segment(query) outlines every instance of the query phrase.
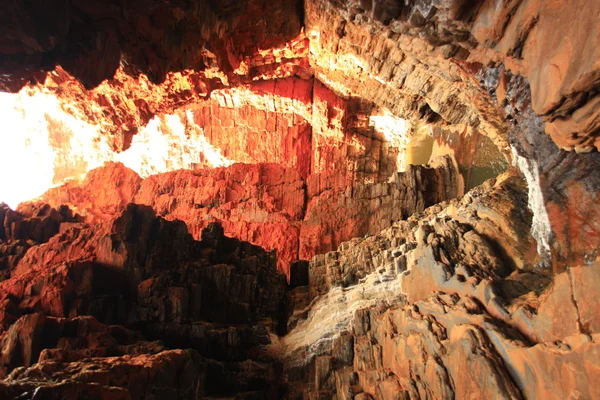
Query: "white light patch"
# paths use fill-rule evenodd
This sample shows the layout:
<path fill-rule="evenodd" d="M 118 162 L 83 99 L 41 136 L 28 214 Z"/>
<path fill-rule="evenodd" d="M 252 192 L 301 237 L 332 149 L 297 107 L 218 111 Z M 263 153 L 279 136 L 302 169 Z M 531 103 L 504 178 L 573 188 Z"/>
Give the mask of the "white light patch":
<path fill-rule="evenodd" d="M 39 197 L 49 189 L 71 180 L 82 180 L 88 171 L 99 167 L 109 161 L 119 161 L 143 177 L 158 173 L 191 168 L 228 166 L 234 162 L 222 156 L 220 150 L 213 147 L 204 136 L 202 128 L 194 123 L 192 113 L 188 111 L 184 118 L 174 115 L 156 117 L 133 138 L 131 147 L 127 151 L 119 153 L 113 151 L 107 141 L 107 137 L 98 126 L 79 120 L 61 108 L 61 103 L 53 94 L 25 89 L 17 94 L 0 93 L 0 116 L 3 122 L 0 131 L 0 200 L 15 209 L 19 203 Z"/>
<path fill-rule="evenodd" d="M 528 185 L 528 206 L 533 213 L 531 234 L 537 242 L 537 249 L 538 253 L 548 262 L 551 251 L 550 243 L 552 235 L 552 230 L 545 204 L 540 182 L 539 169 L 536 161 L 520 156 L 515 148 L 511 146 L 513 157 L 513 164 L 516 165 L 525 177 Z"/>
<path fill-rule="evenodd" d="M 220 151 L 212 146 L 204 136 L 202 128 L 194 123 L 192 111 L 187 110 L 185 124 L 178 115 L 167 115 L 161 118 L 156 117 L 151 120 L 146 127 L 133 137 L 131 147 L 122 153 L 115 155 L 115 160 L 121 162 L 144 178 L 151 175 L 181 169 L 193 169 L 196 165 L 212 167 L 230 166 L 233 162 L 222 156 Z"/>
<path fill-rule="evenodd" d="M 56 173 L 58 169 L 62 175 L 67 168 L 63 163 L 74 161 L 68 170 L 71 178 L 82 178 L 88 170 L 98 167 L 105 161 L 104 156 L 109 149 L 108 145 L 103 141 L 97 141 L 100 135 L 99 128 L 78 120 L 62 110 L 56 97 L 43 93 L 29 94 L 22 92 L 18 94 L 0 93 L 0 114 L 3 122 L 0 131 L 0 202 L 5 202 L 14 209 L 20 202 L 38 197 L 51 187 L 56 186 Z M 59 141 L 63 143 L 57 147 Z"/>
<path fill-rule="evenodd" d="M 398 170 L 402 173 L 405 169 L 405 164 L 406 154 L 412 132 L 412 126 L 410 122 L 401 118 L 395 117 L 389 110 L 384 110 L 383 115 L 370 117 L 370 125 L 373 126 L 376 131 L 384 135 L 390 146 L 398 149 L 398 157 L 397 162 Z"/>

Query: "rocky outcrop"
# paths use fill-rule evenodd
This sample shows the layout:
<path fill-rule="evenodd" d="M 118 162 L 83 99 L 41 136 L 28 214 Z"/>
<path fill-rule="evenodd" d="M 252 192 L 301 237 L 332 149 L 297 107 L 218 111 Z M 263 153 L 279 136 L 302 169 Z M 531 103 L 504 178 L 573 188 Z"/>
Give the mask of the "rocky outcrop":
<path fill-rule="evenodd" d="M 108 397 L 140 399 L 150 396 L 184 398 L 242 395 L 276 397 L 279 390 L 277 361 L 265 349 L 271 341 L 271 333 L 285 333 L 285 278 L 275 271 L 275 258 L 258 247 L 225 237 L 220 225 L 212 224 L 203 232 L 201 242 L 194 241 L 182 222 L 170 222 L 156 217 L 151 209 L 145 206 L 130 204 L 122 213 L 102 225 L 90 226 L 83 224 L 70 227 L 44 244 L 31 247 L 9 279 L 2 283 L 2 311 L 0 343 L 0 371 L 5 379 L 0 385 L 0 394 L 16 397 L 32 392 L 79 398 L 89 395 Z"/>
<path fill-rule="evenodd" d="M 528 207 L 533 210 L 532 232 L 538 243 L 538 252 L 544 255 L 544 264 L 553 266 L 556 271 L 563 271 L 570 265 L 580 265 L 595 259 L 597 243 L 595 239 L 599 230 L 595 223 L 595 211 L 587 201 L 594 201 L 600 184 L 599 166 L 600 156 L 598 152 L 579 154 L 562 150 L 543 132 L 548 125 L 534 112 L 529 83 L 522 77 L 509 72 L 501 65 L 487 70 L 489 74 L 501 77 L 489 88 L 497 93 L 501 93 L 507 114 L 510 118 L 509 133 L 513 155 L 513 163 L 520 171 L 528 182 Z"/>
<path fill-rule="evenodd" d="M 498 144 L 507 143 L 504 113 L 493 105 L 484 89 L 487 83 L 476 74 L 481 67 L 504 63 L 513 73 L 529 78 L 531 85 L 533 110 L 547 122 L 546 131 L 561 148 L 589 151 L 595 147 L 597 113 L 593 111 L 598 98 L 592 88 L 597 85 L 598 67 L 595 63 L 599 56 L 596 49 L 591 49 L 588 38 L 598 36 L 598 29 L 593 18 L 575 17 L 598 15 L 598 4 L 583 1 L 579 3 L 515 1 L 498 4 L 494 1 L 472 2 L 412 1 L 403 3 L 367 1 L 341 3 L 328 0 L 305 1 L 306 15 L 305 20 L 307 35 L 311 40 L 310 60 L 316 76 L 342 92 L 351 93 L 387 106 L 398 116 L 435 120 L 440 118 L 453 125 L 461 125 L 481 130 L 494 137 Z M 586 54 L 584 62 L 572 54 Z M 577 25 L 566 21 L 581 21 Z"/>
<path fill-rule="evenodd" d="M 170 222 L 156 217 L 150 207 L 130 204 L 122 214 L 99 225 L 72 224 L 45 244 L 33 246 L 15 268 L 11 278 L 1 283 L 2 328 L 0 361 L 5 378 L 0 385 L 0 394 L 15 397 L 35 390 L 53 395 L 137 398 L 167 395 L 179 398 L 246 397 L 393 398 L 399 394 L 409 398 L 437 397 L 441 398 L 468 397 L 474 393 L 507 398 L 562 398 L 578 395 L 591 399 L 598 395 L 588 381 L 596 378 L 598 368 L 597 259 L 561 272 L 545 267 L 530 231 L 533 218 L 525 179 L 512 171 L 473 190 L 460 199 L 439 203 L 392 225 L 375 235 L 344 242 L 336 251 L 316 256 L 308 263 L 294 263 L 295 277 L 287 295 L 283 277 L 275 272 L 275 257 L 251 245 L 223 237 L 223 227 L 212 223 L 196 243 L 181 221 Z"/>
<path fill-rule="evenodd" d="M 404 219 L 434 204 L 454 198 L 460 194 L 457 187 L 458 175 L 450 158 L 442 158 L 435 168 L 425 168 L 418 166 L 409 166 L 406 172 L 394 174 L 388 182 L 369 185 L 355 185 L 349 188 L 335 188 L 326 190 L 317 196 L 312 196 L 310 181 L 308 188 L 308 201 L 305 218 L 300 230 L 300 258 L 309 259 L 318 254 L 326 253 L 348 239 L 378 232 L 387 227 L 394 221 Z"/>
<path fill-rule="evenodd" d="M 138 157 L 135 172 L 116 162 L 90 172 L 85 180 L 53 188 L 39 201 L 23 204 L 16 211 L 0 206 L 0 397 L 130 398 L 328 398 L 349 399 L 438 398 L 600 398 L 594 382 L 600 378 L 598 291 L 599 279 L 597 194 L 600 188 L 599 93 L 598 1 L 335 0 L 263 1 L 79 2 L 9 2 L 0 18 L 0 89 L 52 100 L 76 120 L 84 121 L 92 156 L 77 156 L 77 129 L 41 113 L 40 125 L 48 125 L 46 152 L 50 160 L 45 189 L 88 171 L 92 165 Z M 141 155 L 162 146 L 157 168 Z"/>
<path fill-rule="evenodd" d="M 539 259 L 528 230 L 532 216 L 525 206 L 527 200 L 523 179 L 515 176 L 504 176 L 473 191 L 460 200 L 434 206 L 423 213 L 397 223 L 377 235 L 345 243 L 335 252 L 315 257 L 310 264 L 310 291 L 296 289 L 296 299 L 302 293 L 313 301 L 299 301 L 291 321 L 293 330 L 280 342 L 293 397 L 376 398 L 462 398 L 477 395 L 507 398 L 563 398 L 577 395 L 594 398 L 598 395 L 587 381 L 597 374 L 598 354 L 596 322 L 599 317 L 594 307 L 597 289 L 582 294 L 583 288 L 591 288 L 581 280 L 598 275 L 596 261 L 556 275 L 551 270 L 538 267 Z"/>
<path fill-rule="evenodd" d="M 598 67 L 595 63 L 599 55 L 592 43 L 598 32 L 594 17 L 599 12 L 596 2 L 553 3 L 519 0 L 498 4 L 491 0 L 473 3 L 464 1 L 410 1 L 400 5 L 394 2 L 309 0 L 303 6 L 294 1 L 279 2 L 277 6 L 254 0 L 219 6 L 207 1 L 193 4 L 152 2 L 141 7 L 133 3 L 118 5 L 97 4 L 84 6 L 67 3 L 47 5 L 7 4 L 2 33 L 3 87 L 14 91 L 32 80 L 42 82 L 45 72 L 60 66 L 43 85 L 69 102 L 79 104 L 82 117 L 105 121 L 106 112 L 115 123 L 110 132 L 125 131 L 128 137 L 115 148 L 127 148 L 130 137 L 154 115 L 203 99 L 215 89 L 245 84 L 258 80 L 297 76 L 307 78 L 313 75 L 340 94 L 369 100 L 401 117 L 485 132 L 504 150 L 508 144 L 507 127 L 502 101 L 495 105 L 479 70 L 503 63 L 512 73 L 526 77 L 532 85 L 532 109 L 547 122 L 546 130 L 560 148 L 581 151 L 595 149 Z M 118 68 L 117 76 L 91 95 L 81 89 L 65 70 L 89 88 L 98 86 L 104 79 L 112 78 Z M 91 103 L 99 105 L 101 110 L 90 107 Z M 585 54 L 585 60 L 573 54 Z M 300 32 L 304 23 L 305 36 Z"/>
<path fill-rule="evenodd" d="M 129 115 L 130 110 L 142 113 L 144 108 L 140 102 L 128 104 L 126 113 L 117 110 L 125 103 L 95 98 L 92 91 L 76 94 L 68 81 L 52 87 L 62 92 L 60 99 L 49 93 L 50 89 L 24 91 L 7 101 L 7 107 L 14 106 L 7 116 L 22 134 L 10 141 L 15 153 L 0 162 L 4 168 L 22 168 L 25 180 L 31 181 L 31 185 L 14 190 L 1 189 L 0 196 L 15 208 L 18 203 L 38 196 L 50 188 L 72 181 L 82 181 L 87 172 L 108 162 L 122 162 L 142 177 L 182 169 L 210 168 L 230 165 L 234 163 L 276 163 L 296 170 L 304 180 L 316 175 L 311 184 L 318 192 L 336 186 L 348 186 L 358 182 L 385 182 L 396 172 L 405 170 L 408 165 L 425 165 L 439 155 L 453 155 L 461 176 L 459 186 L 466 190 L 507 169 L 506 155 L 481 133 L 414 123 L 394 116 L 387 110 L 356 97 L 342 98 L 317 80 L 298 77 L 255 82 L 227 89 L 216 89 L 206 99 L 167 105 L 161 104 L 170 94 L 139 84 L 113 92 L 114 96 L 124 96 L 131 102 L 135 93 L 147 90 L 145 101 L 152 103 L 153 111 L 141 116 Z M 30 152 L 34 147 L 36 151 L 35 167 L 21 154 Z M 11 176 L 8 184 L 17 185 L 20 178 Z M 140 130 L 133 135 L 132 126 Z M 170 113 L 153 117 L 157 113 Z"/>
<path fill-rule="evenodd" d="M 180 2 L 167 5 L 159 1 L 147 2 L 128 2 L 123 4 L 54 2 L 43 5 L 12 2 L 3 4 L 7 10 L 2 19 L 3 83 L 12 90 L 27 83 L 33 72 L 50 71 L 59 64 L 89 88 L 97 86 L 105 79 L 111 78 L 119 66 L 125 66 L 132 77 L 142 72 L 154 83 L 163 82 L 169 72 L 178 72 L 188 69 L 204 70 L 214 68 L 231 77 L 244 62 L 250 61 L 246 68 L 253 67 L 260 50 L 277 47 L 298 35 L 302 26 L 297 1 L 286 1 L 273 4 L 261 1 L 222 4 L 206 1 L 192 3 Z M 264 20 L 269 19 L 268 25 L 260 22 Z"/>
<path fill-rule="evenodd" d="M 91 172 L 82 184 L 72 183 L 49 191 L 41 200 L 53 205 L 63 204 L 68 205 L 86 217 L 89 222 L 99 222 L 118 214 L 130 202 L 148 205 L 164 218 L 184 221 L 192 235 L 199 241 L 203 229 L 216 220 L 221 223 L 227 235 L 256 244 L 269 250 L 277 250 L 278 268 L 289 276 L 289 264 L 299 259 L 309 259 L 317 254 L 330 251 L 346 240 L 369 233 L 373 234 L 389 225 L 392 221 L 406 217 L 431 205 L 458 196 L 457 172 L 450 158 L 443 158 L 435 169 L 412 165 L 406 172 L 394 174 L 390 181 L 373 184 L 350 183 L 343 176 L 332 182 L 332 173 L 314 174 L 304 181 L 296 169 L 284 168 L 276 164 L 238 164 L 225 168 L 201 170 L 185 170 L 152 176 L 143 180 L 121 164 L 111 164 Z"/>
<path fill-rule="evenodd" d="M 160 398 L 189 399 L 197 398 L 205 393 L 203 380 L 205 367 L 193 351 L 174 350 L 161 352 L 157 354 L 145 354 L 133 356 L 97 358 L 87 358 L 83 361 L 64 362 L 58 361 L 48 361 L 37 364 L 31 368 L 18 370 L 11 374 L 5 382 L 0 384 L 0 394 L 6 398 L 16 398 L 24 396 L 47 396 L 76 399 L 92 397 L 106 399 L 140 399 L 156 397 Z"/>
<path fill-rule="evenodd" d="M 62 229 L 78 221 L 79 216 L 73 214 L 67 206 L 61 206 L 56 209 L 52 208 L 48 205 L 32 206 L 23 207 L 19 212 L 12 210 L 5 204 L 0 204 L 0 281 L 6 279 L 30 247 L 45 243 Z"/>

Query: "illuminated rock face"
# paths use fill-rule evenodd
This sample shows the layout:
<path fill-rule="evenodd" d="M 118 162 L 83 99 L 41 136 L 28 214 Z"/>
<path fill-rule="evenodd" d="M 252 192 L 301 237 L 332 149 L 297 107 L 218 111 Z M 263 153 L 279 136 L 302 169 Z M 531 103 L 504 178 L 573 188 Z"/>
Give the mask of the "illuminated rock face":
<path fill-rule="evenodd" d="M 405 172 L 395 174 L 390 182 L 374 184 L 357 183 L 347 186 L 344 181 L 338 186 L 317 190 L 310 183 L 319 182 L 321 174 L 311 175 L 310 180 L 303 179 L 295 169 L 282 167 L 277 164 L 235 164 L 231 167 L 205 170 L 185 170 L 155 175 L 142 180 L 132 171 L 120 164 L 113 164 L 91 171 L 81 185 L 76 183 L 50 190 L 41 200 L 52 205 L 69 205 L 91 223 L 101 222 L 118 214 L 130 203 L 150 205 L 161 217 L 184 221 L 193 237 L 199 240 L 203 229 L 213 222 L 220 222 L 227 235 L 251 242 L 268 250 L 276 250 L 279 269 L 289 276 L 291 263 L 299 259 L 306 259 L 335 249 L 341 243 L 354 237 L 377 233 L 394 221 L 422 211 L 428 206 L 453 198 L 457 195 L 457 174 L 450 159 L 446 158 L 435 168 L 412 166 Z"/>
<path fill-rule="evenodd" d="M 25 135 L 12 135 L 2 171 L 16 172 L 0 184 L 1 191 L 27 181 L 34 186 L 22 199 L 46 192 L 41 199 L 0 210 L 0 397 L 201 398 L 380 399 L 409 398 L 598 398 L 600 319 L 598 312 L 600 227 L 596 202 L 600 188 L 600 157 L 598 152 L 599 1 L 378 1 L 315 0 L 274 2 L 234 1 L 115 3 L 8 4 L 0 25 L 1 88 L 14 91 L 30 83 L 18 97 L 34 123 Z M 34 149 L 39 157 L 27 159 L 19 149 Z"/>
<path fill-rule="evenodd" d="M 81 182 L 87 172 L 109 161 L 121 162 L 143 177 L 175 170 L 227 166 L 236 162 L 249 163 L 274 163 L 296 169 L 302 178 L 309 181 L 310 190 L 319 193 L 330 188 L 349 186 L 356 182 L 384 182 L 397 171 L 403 171 L 411 164 L 424 165 L 438 156 L 448 154 L 454 156 L 461 174 L 460 189 L 473 187 L 472 170 L 488 171 L 482 175 L 487 178 L 507 169 L 506 157 L 483 134 L 418 126 L 358 98 L 342 98 L 316 80 L 295 77 L 262 81 L 234 88 L 214 90 L 210 97 L 178 109 L 171 114 L 155 116 L 134 135 L 128 135 L 124 125 L 114 125 L 120 121 L 79 117 L 89 114 L 76 103 L 67 104 L 64 97 L 55 97 L 50 89 L 25 90 L 15 97 L 3 97 L 10 126 L 21 134 L 6 137 L 13 151 L 0 161 L 2 169 L 19 167 L 21 176 L 10 175 L 6 186 L 0 188 L 0 199 L 15 207 L 21 201 L 40 196 L 47 189 L 73 179 Z M 112 136 L 106 132 L 107 127 L 119 129 L 120 135 Z M 424 151 L 419 144 L 423 137 L 432 145 Z M 92 101 L 86 107 L 93 110 L 104 110 Z M 127 140 L 127 149 L 120 152 L 116 150 L 124 145 Z M 27 186 L 18 184 L 24 180 L 31 182 Z"/>

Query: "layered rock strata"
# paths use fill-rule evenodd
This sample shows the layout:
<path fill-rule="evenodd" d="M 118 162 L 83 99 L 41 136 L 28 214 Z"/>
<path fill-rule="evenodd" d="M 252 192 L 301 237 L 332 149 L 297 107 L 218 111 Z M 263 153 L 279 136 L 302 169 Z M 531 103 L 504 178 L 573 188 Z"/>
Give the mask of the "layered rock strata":
<path fill-rule="evenodd" d="M 47 205 L 23 207 L 18 213 L 4 204 L 0 204 L 0 281 L 7 278 L 30 247 L 48 242 L 52 237 L 71 224 L 78 222 L 79 216 L 73 214 L 68 207 L 62 206 L 55 209 Z"/>
<path fill-rule="evenodd" d="M 2 283 L 0 330 L 0 372 L 4 380 L 0 383 L 0 392 L 4 398 L 47 396 L 69 398 L 85 397 L 135 399 L 172 397 L 182 399 L 233 396 L 237 393 L 245 398 L 276 398 L 281 389 L 276 386 L 280 372 L 278 361 L 265 349 L 271 341 L 271 333 L 285 328 L 285 278 L 276 272 L 274 256 L 248 243 L 225 237 L 219 224 L 210 225 L 203 233 L 201 241 L 194 241 L 182 222 L 169 222 L 156 216 L 149 207 L 131 204 L 121 213 L 102 225 L 73 224 L 44 244 L 32 247 L 13 272 L 12 277 Z"/>
<path fill-rule="evenodd" d="M 503 148 L 509 145 L 501 97 L 499 107 L 494 107 L 479 69 L 504 63 L 513 74 L 524 76 L 532 83 L 532 108 L 547 124 L 545 129 L 560 148 L 581 151 L 597 148 L 596 137 L 598 68 L 597 27 L 598 3 L 581 0 L 575 3 L 516 0 L 500 4 L 493 1 L 410 1 L 400 5 L 394 2 L 309 0 L 302 5 L 294 1 L 279 2 L 276 6 L 263 1 L 251 0 L 221 6 L 207 1 L 192 4 L 151 2 L 140 7 L 132 2 L 119 5 L 96 4 L 89 6 L 65 3 L 37 7 L 29 3 L 7 4 L 2 33 L 3 88 L 15 90 L 32 81 L 44 82 L 45 72 L 55 70 L 46 87 L 71 103 L 77 103 L 85 118 L 117 122 L 108 132 L 124 131 L 131 135 L 153 115 L 196 101 L 216 89 L 259 80 L 299 75 L 306 78 L 313 74 L 340 94 L 356 96 L 390 109 L 395 115 L 485 132 Z M 64 73 L 65 69 L 90 89 L 110 77 L 103 89 L 90 96 Z M 127 147 L 127 140 L 114 145 Z M 89 103 L 96 103 L 100 108 L 95 110 Z M 587 54 L 584 60 L 573 55 Z M 164 87 L 153 84 L 165 81 Z"/>
<path fill-rule="evenodd" d="M 517 1 L 499 3 L 490 0 L 474 2 L 458 1 L 410 1 L 405 3 L 369 1 L 336 2 L 329 0 L 305 1 L 305 20 L 307 36 L 311 39 L 310 61 L 316 76 L 342 92 L 350 93 L 386 106 L 399 116 L 443 120 L 448 123 L 483 130 L 496 138 L 498 144 L 507 144 L 505 119 L 500 110 L 494 110 L 485 89 L 485 82 L 476 72 L 482 67 L 504 63 L 512 73 L 524 76 L 531 82 L 533 111 L 547 122 L 546 130 L 560 148 L 589 151 L 596 146 L 597 92 L 599 50 L 592 44 L 600 33 L 593 17 L 600 12 L 598 3 L 582 1 L 577 3 Z M 586 54 L 584 61 L 574 54 Z M 571 17 L 579 23 L 568 23 Z M 499 98 L 506 92 L 498 91 Z"/>
<path fill-rule="evenodd" d="M 344 242 L 336 251 L 314 257 L 307 265 L 294 263 L 292 268 L 309 272 L 286 290 L 284 278 L 276 274 L 274 257 L 253 246 L 223 237 L 223 228 L 213 223 L 195 243 L 182 222 L 170 222 L 156 217 L 148 206 L 131 205 L 119 216 L 97 226 L 73 223 L 45 244 L 33 246 L 15 268 L 10 279 L 2 282 L 2 363 L 6 377 L 0 385 L 5 396 L 17 396 L 37 390 L 50 395 L 138 398 L 166 395 L 177 398 L 237 397 L 246 398 L 427 398 L 463 398 L 474 394 L 505 398 L 535 398 L 598 397 L 590 381 L 598 378 L 597 260 L 591 260 L 562 272 L 540 267 L 541 257 L 530 231 L 532 219 L 525 179 L 513 171 L 490 181 L 461 198 L 432 206 L 371 236 Z"/>
<path fill-rule="evenodd" d="M 43 202 L 22 205 L 16 212 L 0 207 L 0 395 L 5 397 L 132 398 L 486 398 L 600 398 L 594 383 L 598 378 L 598 192 L 600 188 L 598 124 L 600 5 L 598 1 L 480 0 L 334 1 L 268 1 L 184 2 L 8 2 L 0 19 L 0 89 L 57 96 L 66 111 L 98 127 L 93 140 L 105 140 L 115 152 L 127 151 L 150 119 L 167 114 L 186 125 L 182 137 L 192 131 L 220 150 L 219 165 L 247 162 L 213 170 L 195 168 L 212 164 L 200 156 L 192 168 L 144 178 L 116 163 L 91 172 L 82 185 L 74 182 L 48 192 Z M 456 200 L 447 201 L 506 168 L 505 156 L 515 168 Z M 50 140 L 64 159 L 67 136 L 58 131 Z M 250 244 L 223 237 L 223 232 L 276 251 L 277 258 Z M 442 165 L 410 166 L 447 153 Z M 275 269 L 275 264 L 288 275 L 290 289 Z M 400 158 L 397 150 L 405 145 L 412 149 Z"/>
<path fill-rule="evenodd" d="M 52 205 L 68 205 L 91 222 L 98 222 L 117 215 L 131 202 L 148 205 L 164 218 L 184 221 L 192 235 L 199 241 L 203 229 L 213 222 L 221 222 L 227 235 L 257 244 L 269 250 L 277 250 L 279 269 L 289 275 L 289 264 L 299 259 L 306 259 L 334 249 L 343 241 L 369 233 L 373 234 L 386 227 L 393 221 L 407 217 L 433 204 L 456 197 L 458 175 L 450 157 L 440 159 L 434 168 L 411 166 L 405 173 L 397 173 L 386 183 L 348 185 L 344 176 L 338 177 L 339 181 L 332 181 L 329 174 L 313 174 L 306 180 L 299 175 L 296 169 L 284 168 L 276 164 L 236 164 L 230 167 L 204 170 L 184 170 L 152 176 L 143 180 L 121 164 L 111 164 L 90 172 L 82 184 L 73 183 L 51 190 L 41 200 Z"/>
<path fill-rule="evenodd" d="M 346 398 L 375 399 L 410 398 L 465 398 L 473 395 L 502 398 L 565 398 L 573 396 L 596 398 L 599 394 L 590 382 L 598 377 L 598 315 L 596 307 L 598 290 L 590 287 L 597 278 L 597 260 L 572 267 L 566 272 L 555 274 L 549 269 L 539 269 L 536 244 L 528 233 L 532 215 L 526 208 L 527 200 L 524 180 L 516 176 L 504 176 L 468 193 L 464 198 L 436 206 L 384 230 L 380 234 L 344 243 L 337 251 L 315 257 L 310 264 L 310 287 L 295 289 L 297 307 L 290 321 L 292 330 L 280 342 L 293 398 Z"/>

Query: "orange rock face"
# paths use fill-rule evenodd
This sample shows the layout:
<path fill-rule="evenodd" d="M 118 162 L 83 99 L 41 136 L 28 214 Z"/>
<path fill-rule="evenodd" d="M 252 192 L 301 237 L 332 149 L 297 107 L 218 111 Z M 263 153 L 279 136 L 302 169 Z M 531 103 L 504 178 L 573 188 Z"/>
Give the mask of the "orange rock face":
<path fill-rule="evenodd" d="M 369 233 L 375 233 L 393 221 L 423 210 L 427 206 L 455 197 L 457 193 L 456 183 L 457 175 L 451 160 L 447 160 L 436 169 L 414 166 L 404 173 L 396 173 L 392 181 L 373 184 L 340 185 L 317 192 L 308 191 L 306 182 L 295 169 L 282 167 L 277 164 L 235 164 L 231 167 L 202 170 L 186 170 L 156 175 L 142 180 L 132 171 L 120 164 L 111 164 L 91 172 L 81 185 L 73 184 L 50 190 L 42 199 L 49 204 L 68 204 L 92 223 L 104 221 L 119 213 L 130 202 L 148 205 L 164 218 L 184 221 L 192 235 L 199 240 L 202 230 L 212 222 L 220 221 L 227 235 L 259 245 L 268 250 L 277 250 L 278 268 L 289 275 L 289 264 L 299 259 L 309 259 L 316 255 L 335 249 L 341 242 Z M 310 178 L 318 181 L 321 175 L 315 174 Z"/>
<path fill-rule="evenodd" d="M 401 395 L 413 399 L 433 397 L 445 399 L 474 396 L 499 396 L 507 398 L 561 398 L 579 394 L 593 398 L 599 393 L 588 381 L 590 376 L 598 377 L 599 347 L 595 339 L 600 316 L 595 308 L 598 289 L 591 289 L 598 277 L 597 260 L 571 267 L 567 272 L 558 273 L 538 266 L 539 256 L 529 232 L 532 215 L 526 206 L 525 182 L 521 177 L 504 175 L 495 181 L 491 180 L 462 198 L 429 208 L 423 213 L 398 222 L 377 234 L 345 242 L 334 252 L 314 257 L 309 264 L 309 287 L 296 289 L 297 309 L 290 320 L 290 332 L 282 338 L 282 350 L 291 385 L 290 398 L 314 396 L 383 399 Z"/>
<path fill-rule="evenodd" d="M 304 179 L 311 173 L 312 141 L 312 107 L 313 81 L 293 78 L 257 82 L 245 88 L 216 91 L 208 101 L 186 107 L 186 112 L 192 112 L 194 121 L 203 131 L 206 138 L 215 148 L 222 149 L 222 153 L 225 158 L 244 163 L 276 163 L 288 168 L 295 168 Z"/>
<path fill-rule="evenodd" d="M 0 91 L 21 91 L 22 104 L 45 104 L 62 118 L 38 112 L 31 132 L 15 132 L 2 154 L 4 176 L 14 176 L 29 166 L 34 173 L 22 181 L 52 189 L 14 211 L 0 204 L 0 398 L 155 398 L 326 399 L 599 398 L 600 360 L 600 215 L 597 204 L 600 187 L 600 50 L 599 1 L 483 0 L 339 1 L 335 0 L 145 1 L 105 2 L 7 2 L 0 17 Z M 11 153 L 11 147 L 35 148 L 41 148 L 35 159 Z"/>

